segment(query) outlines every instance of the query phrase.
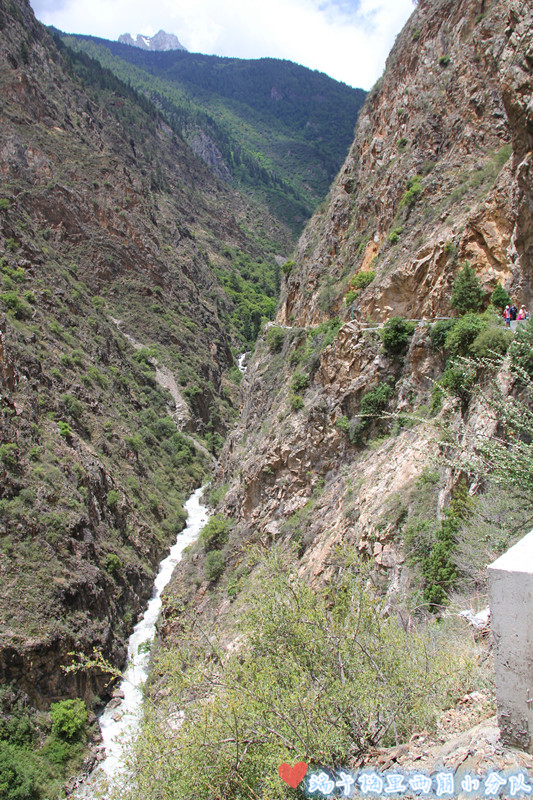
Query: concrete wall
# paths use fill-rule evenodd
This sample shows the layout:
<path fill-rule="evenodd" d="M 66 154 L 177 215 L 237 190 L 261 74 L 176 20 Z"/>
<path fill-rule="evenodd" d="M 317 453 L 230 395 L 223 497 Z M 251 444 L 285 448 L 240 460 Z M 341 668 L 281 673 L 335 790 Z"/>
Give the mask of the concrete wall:
<path fill-rule="evenodd" d="M 492 564 L 488 567 L 489 583 L 489 601 L 491 612 L 491 627 L 494 640 L 494 657 L 498 719 L 503 742 L 533 753 L 533 530 Z"/>

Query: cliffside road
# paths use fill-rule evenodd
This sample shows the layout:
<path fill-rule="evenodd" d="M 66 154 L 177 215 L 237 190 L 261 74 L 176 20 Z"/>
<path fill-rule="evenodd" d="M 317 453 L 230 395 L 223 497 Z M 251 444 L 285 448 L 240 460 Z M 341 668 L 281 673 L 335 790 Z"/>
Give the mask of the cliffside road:
<path fill-rule="evenodd" d="M 350 326 L 355 326 L 369 330 L 377 330 L 383 328 L 387 321 L 387 320 L 377 323 L 365 323 L 354 320 L 344 323 L 343 327 Z M 267 322 L 265 326 L 265 330 L 273 327 L 277 327 L 285 330 L 289 330 L 305 328 L 307 330 L 317 329 L 323 323 L 319 323 L 303 326 L 290 326 L 274 322 Z M 416 322 L 418 325 L 433 324 L 438 321 L 452 319 L 452 317 L 446 317 L 442 317 L 409 319 L 405 319 L 406 322 Z M 516 329 L 516 322 L 515 325 L 512 329 Z"/>

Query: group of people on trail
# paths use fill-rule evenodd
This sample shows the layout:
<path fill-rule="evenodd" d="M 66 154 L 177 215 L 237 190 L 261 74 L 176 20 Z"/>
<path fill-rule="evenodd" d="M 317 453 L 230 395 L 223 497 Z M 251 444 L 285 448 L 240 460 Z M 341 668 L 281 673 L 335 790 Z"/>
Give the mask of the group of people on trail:
<path fill-rule="evenodd" d="M 504 310 L 503 315 L 507 326 L 510 326 L 512 321 L 520 321 L 529 319 L 529 315 L 524 304 L 523 303 L 519 310 L 513 302 L 512 306 L 507 305 Z"/>

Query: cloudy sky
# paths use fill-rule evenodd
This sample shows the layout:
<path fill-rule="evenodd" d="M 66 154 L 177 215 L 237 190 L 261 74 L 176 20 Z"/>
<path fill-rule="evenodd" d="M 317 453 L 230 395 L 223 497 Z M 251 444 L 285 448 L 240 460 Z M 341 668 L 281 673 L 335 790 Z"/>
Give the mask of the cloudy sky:
<path fill-rule="evenodd" d="M 325 73 L 352 86 L 369 89 L 381 74 L 388 53 L 396 36 L 413 9 L 413 0 L 152 0 L 148 3 L 140 0 L 30 0 L 37 17 L 43 22 L 70 33 L 83 33 L 113 39 L 126 32 L 152 35 L 160 29 L 176 34 L 184 46 L 191 52 L 248 58 L 271 57 L 288 59 Z"/>

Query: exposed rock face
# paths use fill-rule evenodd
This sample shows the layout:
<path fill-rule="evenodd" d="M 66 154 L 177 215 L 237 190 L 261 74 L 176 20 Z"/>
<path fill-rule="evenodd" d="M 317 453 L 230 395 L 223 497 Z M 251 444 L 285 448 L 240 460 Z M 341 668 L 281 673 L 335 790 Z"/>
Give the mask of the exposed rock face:
<path fill-rule="evenodd" d="M 433 378 L 438 376 L 439 364 L 430 347 L 425 327 L 416 332 L 403 365 L 381 353 L 380 337 L 352 322 L 343 326 L 333 344 L 319 353 L 308 389 L 303 394 L 303 409 L 295 413 L 291 408 L 291 362 L 302 347 L 303 330 L 288 330 L 281 354 L 274 355 L 261 343 L 243 381 L 242 428 L 229 435 L 216 480 L 230 483 L 224 508 L 243 528 L 243 536 L 260 536 L 263 543 L 294 539 L 301 549 L 302 566 L 314 581 L 327 570 L 327 564 L 336 547 L 347 542 L 372 559 L 392 588 L 398 589 L 407 578 L 401 544 L 400 527 L 409 512 L 412 492 L 435 452 L 439 432 L 425 424 L 384 439 L 371 448 L 354 447 L 341 421 L 358 416 L 362 395 L 394 374 L 396 381 L 391 407 L 406 411 L 429 400 Z"/>
<path fill-rule="evenodd" d="M 189 143 L 194 153 L 200 157 L 210 168 L 215 175 L 222 180 L 230 183 L 232 179 L 231 173 L 220 150 L 214 142 L 205 131 L 198 129 L 189 138 Z"/>
<path fill-rule="evenodd" d="M 530 302 L 531 290 L 524 278 L 528 265 L 519 255 L 530 247 L 529 160 L 526 153 L 532 148 L 528 106 L 531 88 L 529 9 L 519 2 L 476 2 L 421 1 L 391 51 L 383 78 L 375 86 L 359 119 L 353 148 L 332 190 L 328 207 L 311 221 L 299 243 L 296 267 L 287 281 L 279 320 L 303 325 L 316 323 L 333 313 L 382 320 L 396 313 L 415 318 L 448 314 L 451 282 L 458 263 L 469 259 L 489 292 L 499 281 L 515 294 L 518 302 Z M 353 272 L 375 270 L 376 278 L 347 309 L 342 301 Z"/>
<path fill-rule="evenodd" d="M 119 36 L 118 42 L 124 44 L 137 47 L 144 50 L 157 51 L 179 50 L 186 51 L 186 49 L 179 41 L 178 37 L 174 34 L 170 34 L 160 29 L 158 33 L 151 37 L 146 35 L 137 34 L 135 38 L 130 34 L 126 33 Z"/>
<path fill-rule="evenodd" d="M 380 582 L 397 614 L 406 598 L 405 627 L 432 601 L 424 590 L 442 581 L 444 536 L 455 509 L 449 498 L 467 497 L 461 478 L 445 458 L 447 443 L 478 429 L 488 439 L 495 435 L 498 419 L 460 393 L 442 401 L 433 385 L 445 370 L 446 354 L 433 329 L 422 319 L 452 314 L 450 298 L 454 275 L 462 261 L 471 261 L 488 294 L 499 281 L 511 291 L 516 302 L 530 302 L 532 293 L 526 256 L 531 246 L 531 5 L 512 1 L 471 3 L 463 0 L 421 0 L 391 54 L 384 78 L 370 95 L 359 119 L 354 146 L 331 192 L 328 204 L 311 220 L 300 241 L 294 265 L 286 264 L 287 277 L 277 327 L 266 329 L 242 381 L 240 423 L 227 439 L 217 473 L 217 483 L 227 491 L 219 510 L 235 521 L 227 541 L 217 555 L 225 565 L 225 574 L 210 580 L 203 543 L 175 577 L 167 608 L 166 634 L 177 642 L 185 629 L 180 616 L 184 596 L 194 615 L 211 618 L 215 631 L 212 638 L 230 649 L 239 641 L 239 582 L 274 544 L 282 557 L 292 546 L 299 558 L 299 570 L 318 591 L 333 577 L 334 552 L 338 545 L 372 564 L 372 581 Z M 529 765 L 529 758 L 502 751 L 494 721 L 486 727 L 472 730 L 444 747 L 433 746 L 424 733 L 394 751 L 370 753 L 363 763 L 455 770 Z M 366 316 L 380 322 L 399 314 L 419 322 L 398 347 L 390 347 L 378 328 L 364 323 Z M 494 710 L 477 692 L 460 699 L 467 728 Z M 364 271 L 371 280 L 348 305 L 343 304 L 351 276 Z M 439 732 L 448 737 L 460 731 L 455 708 Z M 504 394 L 509 391 L 509 378 L 502 369 L 497 380 Z M 435 554 L 438 574 L 424 570 Z M 436 401 L 444 403 L 437 417 Z"/>
<path fill-rule="evenodd" d="M 301 546 L 302 568 L 315 575 L 326 569 L 331 548 L 347 540 L 373 559 L 390 587 L 397 588 L 409 577 L 403 561 L 402 528 L 414 512 L 425 469 L 432 470 L 439 452 L 437 429 L 425 423 L 407 430 L 385 424 L 387 438 L 365 447 L 351 421 L 356 420 L 365 394 L 382 385 L 388 398 L 378 413 L 427 412 L 434 381 L 443 373 L 444 356 L 433 348 L 424 325 L 418 328 L 401 359 L 384 354 L 377 331 L 371 332 L 361 323 L 369 317 L 380 323 L 394 315 L 418 319 L 449 315 L 452 280 L 461 262 L 470 261 L 488 293 L 500 281 L 519 303 L 531 300 L 531 50 L 530 9 L 515 1 L 477 3 L 422 0 L 393 47 L 384 76 L 371 93 L 357 123 L 355 143 L 331 191 L 328 205 L 311 220 L 299 243 L 295 263 L 286 280 L 278 320 L 283 325 L 281 350 L 269 345 L 268 331 L 243 381 L 243 405 L 240 427 L 230 435 L 219 468 L 219 480 L 229 482 L 225 510 L 238 520 L 245 535 L 265 542 L 296 537 Z M 313 329 L 334 314 L 348 319 L 332 344 L 311 354 Z M 376 274 L 351 305 L 343 303 L 350 277 L 362 271 Z M 467 422 L 474 427 L 495 423 L 472 405 Z M 440 514 L 452 487 L 450 483 L 432 496 L 436 515 Z M 448 408 L 448 426 L 457 427 L 465 411 L 458 402 Z M 301 390 L 297 388 L 299 370 L 308 376 Z"/>

